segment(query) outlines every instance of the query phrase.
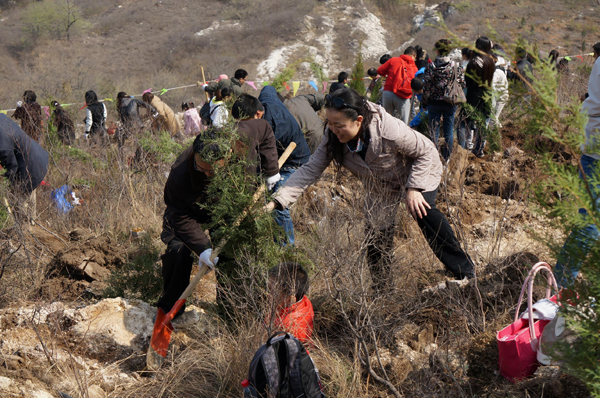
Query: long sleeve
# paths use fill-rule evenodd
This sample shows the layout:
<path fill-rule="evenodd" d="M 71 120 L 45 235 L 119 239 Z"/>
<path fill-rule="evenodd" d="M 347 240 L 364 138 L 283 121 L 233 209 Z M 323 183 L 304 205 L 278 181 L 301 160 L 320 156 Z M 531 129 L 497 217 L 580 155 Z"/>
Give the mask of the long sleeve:
<path fill-rule="evenodd" d="M 600 117 L 600 58 L 598 58 L 595 63 L 592 69 L 589 80 L 588 87 L 588 92 L 589 96 L 585 100 L 582 106 L 582 110 L 586 111 L 589 117 Z"/>
<path fill-rule="evenodd" d="M 102 102 L 103 108 L 103 118 L 102 125 L 104 125 L 107 119 L 107 108 L 105 104 L 103 103 Z"/>
<path fill-rule="evenodd" d="M 328 139 L 326 135 L 314 154 L 310 157 L 309 161 L 292 174 L 281 189 L 275 195 L 275 200 L 285 209 L 295 202 L 302 193 L 319 178 L 333 160 L 328 156 L 326 147 Z"/>
<path fill-rule="evenodd" d="M 279 173 L 278 156 L 275 137 L 270 125 L 266 123 L 266 131 L 263 137 L 259 144 L 259 152 L 261 164 L 261 169 L 265 177 L 270 177 Z"/>
<path fill-rule="evenodd" d="M 93 122 L 92 112 L 91 112 L 89 108 L 86 108 L 86 112 L 85 127 L 86 125 L 85 132 L 88 133 L 89 133 L 91 129 Z"/>
<path fill-rule="evenodd" d="M 386 63 L 382 65 L 377 69 L 377 73 L 381 76 L 387 76 L 389 69 L 390 68 L 392 59 L 391 59 L 386 62 Z"/>
<path fill-rule="evenodd" d="M 393 141 L 395 150 L 406 158 L 411 159 L 412 163 L 405 186 L 407 188 L 415 188 L 424 191 L 430 188 L 432 175 L 435 169 L 434 165 L 440 162 L 438 152 L 431 140 L 397 120 L 389 115 L 385 128 L 388 129 L 393 128 L 383 134 Z M 389 124 L 391 122 L 396 125 Z"/>

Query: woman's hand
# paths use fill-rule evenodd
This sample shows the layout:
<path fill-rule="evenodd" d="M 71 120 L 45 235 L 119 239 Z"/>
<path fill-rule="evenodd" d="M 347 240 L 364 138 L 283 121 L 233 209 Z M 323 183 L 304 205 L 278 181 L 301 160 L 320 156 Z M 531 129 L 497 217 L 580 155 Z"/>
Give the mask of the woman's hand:
<path fill-rule="evenodd" d="M 275 208 L 276 206 L 275 202 L 272 201 L 263 206 L 263 210 L 267 213 L 268 213 L 272 212 Z"/>
<path fill-rule="evenodd" d="M 420 219 L 427 215 L 426 208 L 431 209 L 430 205 L 426 201 L 420 191 L 412 188 L 409 188 L 406 195 L 406 204 L 408 209 L 411 214 L 415 219 L 419 218 Z"/>

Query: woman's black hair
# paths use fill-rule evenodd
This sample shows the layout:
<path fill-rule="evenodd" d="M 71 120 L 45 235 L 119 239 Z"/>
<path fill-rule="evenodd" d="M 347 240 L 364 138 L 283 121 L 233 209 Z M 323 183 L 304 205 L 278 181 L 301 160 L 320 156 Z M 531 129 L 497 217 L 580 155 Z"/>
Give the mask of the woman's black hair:
<path fill-rule="evenodd" d="M 183 102 L 181 106 L 183 112 L 187 111 L 189 108 L 190 110 L 190 105 L 188 103 L 184 102 Z"/>
<path fill-rule="evenodd" d="M 232 92 L 231 88 L 227 87 L 225 87 L 221 89 L 221 97 L 223 98 L 231 96 L 231 92 Z"/>
<path fill-rule="evenodd" d="M 447 39 L 439 39 L 435 44 L 435 48 L 441 57 L 442 56 L 446 56 L 449 54 L 450 50 L 450 41 Z"/>
<path fill-rule="evenodd" d="M 555 49 L 553 49 L 549 54 L 549 61 L 552 63 L 556 63 L 559 57 L 559 52 Z"/>
<path fill-rule="evenodd" d="M 593 45 L 593 50 L 597 55 L 600 54 L 600 42 L 597 43 Z"/>
<path fill-rule="evenodd" d="M 142 97 L 142 100 L 147 103 L 151 103 L 154 97 L 155 96 L 151 93 L 147 92 L 148 93 L 144 93 Z"/>
<path fill-rule="evenodd" d="M 269 278 L 272 278 L 281 291 L 283 293 L 287 296 L 294 295 L 297 301 L 300 301 L 304 295 L 308 294 L 310 283 L 307 271 L 299 264 L 294 262 L 285 262 L 270 269 L 268 273 Z"/>
<path fill-rule="evenodd" d="M 379 61 L 381 65 L 385 64 L 388 60 L 392 58 L 393 57 L 389 54 L 384 54 L 380 59 Z"/>
<path fill-rule="evenodd" d="M 476 41 L 475 46 L 479 51 L 488 54 L 490 54 L 492 49 L 492 43 L 490 39 L 485 36 L 480 36 Z"/>
<path fill-rule="evenodd" d="M 461 50 L 461 54 L 467 57 L 469 61 L 471 59 L 473 55 L 473 51 L 469 48 L 466 47 Z"/>
<path fill-rule="evenodd" d="M 125 93 L 127 92 L 119 92 L 117 95 L 117 109 L 121 108 L 122 104 L 122 100 L 129 96 Z"/>
<path fill-rule="evenodd" d="M 496 68 L 495 63 L 491 55 L 492 43 L 490 39 L 484 36 L 480 36 L 476 41 L 475 46 L 477 50 L 474 53 L 474 58 L 469 62 L 476 62 L 475 58 L 479 57 L 483 60 L 482 72 L 482 76 L 480 76 L 482 83 L 490 87 L 492 86 L 493 76 Z"/>
<path fill-rule="evenodd" d="M 26 90 L 23 95 L 23 100 L 26 102 L 35 102 L 37 98 L 37 97 L 34 91 L 30 90 Z"/>
<path fill-rule="evenodd" d="M 98 99 L 96 93 L 92 90 L 91 90 L 85 93 L 85 101 L 87 105 L 90 105 L 98 102 Z"/>
<path fill-rule="evenodd" d="M 345 103 L 353 108 L 346 106 L 338 107 L 334 106 L 333 101 L 326 101 L 325 106 L 326 109 L 333 109 L 345 115 L 345 117 L 353 121 L 357 120 L 358 116 L 362 116 L 363 120 L 361 124 L 361 129 L 358 136 L 361 140 L 367 142 L 370 136 L 369 126 L 373 116 L 374 112 L 370 111 L 367 104 L 367 100 L 355 91 L 348 88 L 343 88 L 336 91 L 331 94 L 331 98 L 341 98 Z M 327 152 L 328 156 L 334 159 L 340 168 L 343 165 L 345 145 L 341 143 L 337 137 L 326 125 L 325 131 L 328 133 Z"/>

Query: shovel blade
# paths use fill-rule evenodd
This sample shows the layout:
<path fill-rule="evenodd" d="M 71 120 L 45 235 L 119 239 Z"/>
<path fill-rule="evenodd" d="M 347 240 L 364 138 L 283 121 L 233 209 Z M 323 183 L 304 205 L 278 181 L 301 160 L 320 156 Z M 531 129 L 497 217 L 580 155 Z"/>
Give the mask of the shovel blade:
<path fill-rule="evenodd" d="M 170 314 L 165 314 L 163 310 L 159 307 L 157 313 L 152 335 L 147 355 L 147 364 L 149 368 L 155 369 L 159 368 L 167 354 L 173 328 L 170 320 L 168 316 Z"/>
<path fill-rule="evenodd" d="M 185 303 L 185 299 L 179 299 L 167 314 L 160 308 L 158 309 L 152 335 L 147 354 L 147 364 L 148 368 L 156 370 L 162 365 L 167 354 L 173 330 L 173 327 L 171 321 Z"/>

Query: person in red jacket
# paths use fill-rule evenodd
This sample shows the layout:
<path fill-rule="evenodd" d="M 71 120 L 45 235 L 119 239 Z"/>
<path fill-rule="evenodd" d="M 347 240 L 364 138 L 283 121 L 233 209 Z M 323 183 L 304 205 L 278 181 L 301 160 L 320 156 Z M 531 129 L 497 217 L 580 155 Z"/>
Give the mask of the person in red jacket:
<path fill-rule="evenodd" d="M 377 73 L 381 76 L 386 76 L 382 101 L 384 109 L 391 115 L 396 117 L 403 121 L 405 124 L 409 124 L 410 108 L 410 100 L 412 93 L 411 82 L 418 70 L 415 63 L 416 55 L 416 50 L 412 47 L 408 47 L 400 57 L 392 58 L 378 68 Z"/>
<path fill-rule="evenodd" d="M 268 274 L 269 278 L 269 289 L 273 302 L 275 311 L 274 326 L 277 330 L 283 330 L 293 335 L 304 344 L 309 343 L 313 332 L 314 318 L 314 313 L 312 304 L 306 295 L 309 289 L 309 280 L 307 272 L 301 265 L 294 262 L 285 262 L 270 269 Z"/>

